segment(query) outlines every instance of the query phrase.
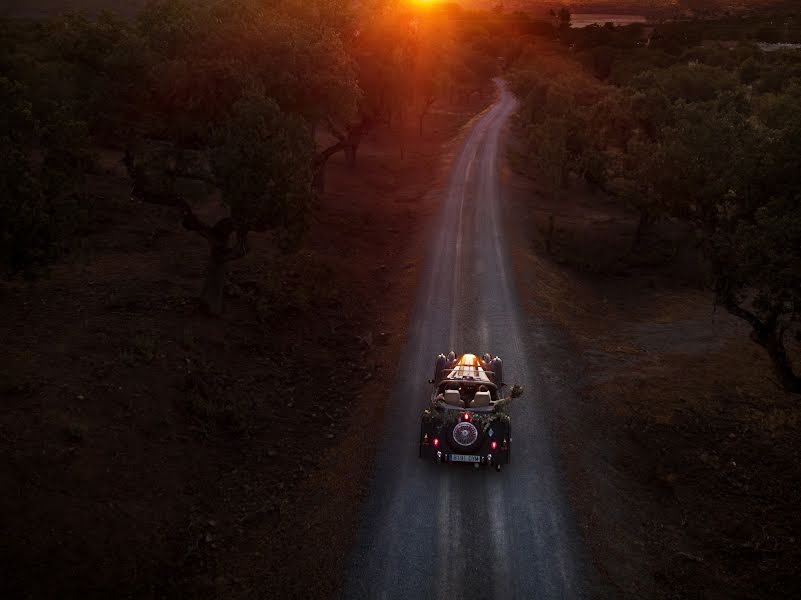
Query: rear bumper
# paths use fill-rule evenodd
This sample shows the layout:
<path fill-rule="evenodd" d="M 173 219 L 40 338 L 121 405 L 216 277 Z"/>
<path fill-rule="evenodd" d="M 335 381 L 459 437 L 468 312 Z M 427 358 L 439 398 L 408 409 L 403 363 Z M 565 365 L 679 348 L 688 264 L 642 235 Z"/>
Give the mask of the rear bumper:
<path fill-rule="evenodd" d="M 423 421 L 421 425 L 419 444 L 419 456 L 423 459 L 443 463 L 475 464 L 482 465 L 505 465 L 511 463 L 511 427 L 493 424 L 480 447 L 468 452 L 454 452 L 449 439 L 447 428 L 440 423 L 435 423 Z"/>
<path fill-rule="evenodd" d="M 498 450 L 494 451 L 481 449 L 473 453 L 469 454 L 453 453 L 446 447 L 442 447 L 436 448 L 430 444 L 420 444 L 420 448 L 419 452 L 420 458 L 440 463 L 473 464 L 494 466 L 499 464 L 504 465 L 509 464 L 509 450 L 503 451 Z"/>

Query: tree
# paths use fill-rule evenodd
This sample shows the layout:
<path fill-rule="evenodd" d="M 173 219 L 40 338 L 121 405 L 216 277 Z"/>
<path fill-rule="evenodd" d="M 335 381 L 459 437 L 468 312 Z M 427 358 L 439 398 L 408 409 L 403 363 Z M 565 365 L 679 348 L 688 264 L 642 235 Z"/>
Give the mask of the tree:
<path fill-rule="evenodd" d="M 358 81 L 357 91 L 353 97 L 354 109 L 328 112 L 321 121 L 322 129 L 332 136 L 336 141 L 319 149 L 315 159 L 315 188 L 322 192 L 324 185 L 324 171 L 328 158 L 340 152 L 344 152 L 348 166 L 355 167 L 359 148 L 364 138 L 379 125 L 389 123 L 395 115 L 402 119 L 404 109 L 409 103 L 411 91 L 406 85 L 414 47 L 417 41 L 417 30 L 414 12 L 407 6 L 380 1 L 359 6 L 356 18 L 359 27 L 354 26 L 349 35 L 343 35 L 343 48 L 353 71 L 354 82 Z"/>
<path fill-rule="evenodd" d="M 755 113 L 764 120 L 758 124 L 753 117 L 748 121 L 757 139 L 747 142 L 746 160 L 732 167 L 744 173 L 742 185 L 731 190 L 720 204 L 710 244 L 715 280 L 716 301 L 732 314 L 745 320 L 752 326 L 752 339 L 767 351 L 779 381 L 787 391 L 801 393 L 801 375 L 794 369 L 785 342 L 794 331 L 797 337 L 801 322 L 801 152 L 801 110 L 796 103 L 769 96 L 755 101 Z"/>
<path fill-rule="evenodd" d="M 559 39 L 563 41 L 566 40 L 571 28 L 572 14 L 569 8 L 565 7 L 562 7 L 555 11 L 551 8 L 548 13 L 554 18 Z"/>
<path fill-rule="evenodd" d="M 548 190 L 552 193 L 556 193 L 566 185 L 569 171 L 570 159 L 567 142 L 568 130 L 566 122 L 564 118 L 546 116 L 544 120 L 539 123 L 530 126 L 528 133 L 528 146 L 530 154 L 547 185 Z"/>
<path fill-rule="evenodd" d="M 167 138 L 183 146 L 199 146 L 207 141 L 209 124 L 218 123 L 246 89 L 260 86 L 270 90 L 270 95 L 284 113 L 301 116 L 315 132 L 335 123 L 350 124 L 356 114 L 361 95 L 354 60 L 347 52 L 346 43 L 357 36 L 350 9 L 346 10 L 336 1 L 264 3 L 257 0 L 243 0 L 233 4 L 216 0 L 204 0 L 194 3 L 157 0 L 149 4 L 138 19 L 137 28 L 151 58 L 140 105 L 148 107 L 142 119 L 147 125 L 143 137 Z M 314 165 L 318 183 L 322 185 L 326 161 L 331 155 L 344 149 L 346 144 L 339 141 L 334 147 L 318 149 Z"/>
<path fill-rule="evenodd" d="M 528 152 L 553 190 L 569 169 L 590 180 L 609 179 L 610 189 L 640 214 L 634 245 L 642 241 L 650 223 L 665 216 L 682 222 L 692 231 L 709 265 L 715 303 L 752 326 L 752 338 L 768 353 L 779 382 L 787 391 L 801 393 L 801 375 L 793 361 L 796 342 L 801 341 L 801 109 L 801 71 L 795 62 L 778 54 L 762 55 L 754 46 L 740 45 L 734 52 L 694 47 L 703 29 L 691 23 L 660 25 L 648 50 L 611 54 L 610 80 L 624 87 L 589 86 L 582 78 L 568 75 L 569 69 L 552 69 L 537 63 L 533 72 L 519 72 L 512 81 L 513 88 L 522 100 L 519 115 L 528 136 Z M 577 47 L 599 45 L 617 49 L 617 29 L 597 28 L 573 34 Z M 595 73 L 604 76 L 606 68 Z"/>
<path fill-rule="evenodd" d="M 402 99 L 400 86 L 408 43 L 408 33 L 405 29 L 403 21 L 389 21 L 389 14 L 381 13 L 366 18 L 362 30 L 348 41 L 347 51 L 352 60 L 359 87 L 355 110 L 349 113 L 326 116 L 325 128 L 337 141 L 321 150 L 317 156 L 317 163 L 321 170 L 329 156 L 344 150 L 348 166 L 355 166 L 359 147 L 363 139 L 380 123 L 389 121 L 392 112 Z M 322 171 L 318 170 L 316 187 L 322 192 Z"/>
<path fill-rule="evenodd" d="M 659 186 L 663 171 L 666 167 L 666 159 L 663 146 L 658 143 L 643 136 L 634 135 L 628 144 L 628 150 L 623 161 L 624 171 L 628 176 L 629 187 L 625 187 L 621 194 L 627 205 L 635 210 L 638 216 L 637 226 L 634 235 L 633 248 L 639 248 L 653 224 L 668 211 L 666 205 L 669 200 L 664 194 L 664 188 Z"/>
<path fill-rule="evenodd" d="M 137 30 L 149 55 L 138 105 L 141 109 L 125 154 L 135 194 L 147 201 L 174 205 L 181 209 L 183 226 L 207 239 L 209 256 L 201 304 L 211 315 L 222 313 L 226 264 L 247 254 L 251 232 L 270 232 L 277 246 L 289 249 L 299 240 L 306 223 L 315 177 L 321 179 L 326 159 L 344 146 L 318 151 L 313 133 L 321 124 L 350 119 L 355 113 L 359 92 L 352 59 L 347 55 L 341 35 L 350 35 L 350 19 L 331 14 L 335 3 L 283 3 L 275 6 L 247 0 L 232 5 L 216 0 L 191 3 L 160 0 L 150 3 L 137 20 Z M 195 207 L 219 200 L 226 212 L 214 222 L 204 222 Z M 182 192 L 187 181 L 203 182 L 208 190 L 191 198 Z"/>
<path fill-rule="evenodd" d="M 201 302 L 204 309 L 215 316 L 222 313 L 226 263 L 244 257 L 249 251 L 249 233 L 271 231 L 279 247 L 289 250 L 298 242 L 304 230 L 312 193 L 313 144 L 308 126 L 300 117 L 282 112 L 274 100 L 266 96 L 264 90 L 251 90 L 233 105 L 228 118 L 215 128 L 209 149 L 195 155 L 167 146 L 162 153 L 152 153 L 148 160 L 138 162 L 132 155 L 130 167 L 135 179 L 134 194 L 146 200 L 176 205 L 182 210 L 182 226 L 201 235 L 208 243 L 209 255 Z M 194 206 L 177 193 L 177 183 L 180 178 L 199 180 L 217 190 L 227 213 L 213 224 L 207 223 L 197 215 Z M 166 172 L 153 167 L 154 163 L 168 164 Z"/>
<path fill-rule="evenodd" d="M 714 240 L 715 285 L 716 301 L 732 314 L 748 322 L 752 328 L 752 339 L 766 350 L 771 360 L 778 380 L 785 390 L 801 394 L 801 375 L 794 369 L 786 348 L 786 339 L 793 330 L 798 333 L 801 322 L 801 194 L 788 198 L 774 200 L 761 207 L 749 218 L 730 213 L 724 216 Z"/>
<path fill-rule="evenodd" d="M 740 81 L 745 84 L 751 84 L 758 80 L 764 66 L 753 57 L 749 57 L 740 65 L 739 73 Z"/>
<path fill-rule="evenodd" d="M 0 183 L 0 262 L 4 271 L 11 274 L 26 272 L 50 262 L 69 245 L 82 219 L 85 208 L 79 189 L 83 174 L 90 163 L 86 123 L 76 119 L 68 109 L 60 105 L 51 106 L 48 112 L 37 111 L 28 99 L 30 91 L 22 84 L 0 76 Z"/>
<path fill-rule="evenodd" d="M 716 303 L 752 326 L 752 339 L 767 351 L 781 385 L 790 392 L 801 392 L 801 379 L 793 369 L 785 344 L 787 333 L 798 327 L 801 296 L 801 185 L 798 178 L 801 167 L 799 136 L 801 132 L 801 111 L 788 103 L 769 102 L 763 113 L 766 122 L 757 123 L 754 113 L 760 104 L 723 92 L 715 103 L 691 104 L 678 103 L 675 107 L 675 125 L 666 130 L 658 151 L 652 153 L 663 161 L 652 179 L 666 211 L 692 225 L 710 259 Z M 781 120 L 769 108 L 779 105 Z"/>

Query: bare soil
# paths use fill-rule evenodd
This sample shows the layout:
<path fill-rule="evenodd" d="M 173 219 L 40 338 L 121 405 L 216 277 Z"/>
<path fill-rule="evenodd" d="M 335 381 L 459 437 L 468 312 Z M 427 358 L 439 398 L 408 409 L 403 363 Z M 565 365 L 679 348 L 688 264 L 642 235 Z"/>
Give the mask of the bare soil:
<path fill-rule="evenodd" d="M 251 255 L 231 264 L 223 319 L 200 315 L 195 300 L 201 284 L 206 251 L 202 238 L 182 229 L 176 210 L 131 201 L 119 158 L 106 152 L 89 186 L 95 199 L 81 248 L 37 280 L 0 283 L 0 397 L 0 596 L 5 598 L 170 597 L 332 597 L 340 586 L 343 566 L 354 530 L 407 322 L 428 221 L 436 208 L 434 190 L 443 173 L 443 159 L 463 124 L 490 100 L 489 96 L 472 106 L 453 107 L 430 114 L 422 139 L 410 127 L 401 146 L 398 125 L 374 133 L 361 147 L 357 167 L 348 168 L 340 154 L 329 162 L 326 194 L 320 199 L 304 248 L 289 256 L 277 255 L 267 240 L 255 241 Z"/>
<path fill-rule="evenodd" d="M 575 402 L 554 406 L 563 461 L 573 503 L 599 579 L 597 598 L 641 598 L 768 599 L 797 597 L 801 586 L 801 485 L 801 398 L 784 393 L 776 384 L 766 354 L 750 340 L 747 324 L 715 308 L 705 285 L 705 268 L 686 232 L 670 222 L 657 225 L 640 248 L 632 248 L 636 219 L 612 200 L 574 184 L 563 193 L 550 197 L 531 179 L 509 173 L 513 197 L 510 226 L 518 241 L 515 262 L 522 297 L 535 328 L 546 327 L 558 332 L 564 343 L 547 351 L 558 371 L 575 388 Z M 551 218 L 555 219 L 549 252 L 547 248 Z"/>

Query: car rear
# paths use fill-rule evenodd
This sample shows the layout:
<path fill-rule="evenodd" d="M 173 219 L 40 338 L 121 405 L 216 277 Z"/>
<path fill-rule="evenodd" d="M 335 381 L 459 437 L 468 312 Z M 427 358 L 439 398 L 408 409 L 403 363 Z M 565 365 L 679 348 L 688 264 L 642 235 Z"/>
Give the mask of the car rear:
<path fill-rule="evenodd" d="M 448 413 L 444 419 L 430 418 L 422 421 L 420 439 L 420 457 L 438 462 L 494 466 L 499 469 L 501 465 L 508 464 L 510 460 L 511 428 L 509 420 L 465 410 L 459 412 L 457 417 L 454 413 Z"/>

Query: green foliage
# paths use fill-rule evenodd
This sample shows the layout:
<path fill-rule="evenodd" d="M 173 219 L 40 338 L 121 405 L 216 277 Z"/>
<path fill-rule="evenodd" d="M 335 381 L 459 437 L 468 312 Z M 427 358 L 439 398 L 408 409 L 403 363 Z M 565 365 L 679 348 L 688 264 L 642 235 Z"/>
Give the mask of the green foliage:
<path fill-rule="evenodd" d="M 534 161 L 538 170 L 542 175 L 549 191 L 555 192 L 566 185 L 570 156 L 567 144 L 568 129 L 566 120 L 563 118 L 547 116 L 544 120 L 529 127 L 527 145 L 530 151 L 529 155 Z"/>
<path fill-rule="evenodd" d="M 775 312 L 788 319 L 798 318 L 801 307 L 801 195 L 769 201 L 748 215 L 739 214 L 735 207 L 721 215 L 724 221 L 718 229 L 714 240 L 716 253 L 727 261 L 726 282 L 728 290 L 739 303 L 750 301 L 755 310 L 765 315 Z"/>
<path fill-rule="evenodd" d="M 759 62 L 752 57 L 749 57 L 740 65 L 739 72 L 740 81 L 745 84 L 751 84 L 758 80 L 762 71 L 762 67 Z"/>
<path fill-rule="evenodd" d="M 605 167 L 600 153 L 603 139 L 622 141 L 619 136 L 623 122 L 627 120 L 625 108 L 619 105 L 620 99 L 612 96 L 605 96 L 605 88 L 589 77 L 547 69 L 543 72 L 536 71 L 519 71 L 511 77 L 512 88 L 522 99 L 519 115 L 526 131 L 527 153 L 549 191 L 553 193 L 565 186 L 571 171 L 581 174 L 599 185 L 604 185 L 606 180 Z"/>
<path fill-rule="evenodd" d="M 511 55 L 512 38 L 531 34 L 552 35 L 552 26 L 534 22 L 524 13 L 491 15 L 468 11 L 454 5 L 423 8 L 389 2 L 352 3 L 346 0 L 284 0 L 268 3 L 259 0 L 150 0 L 132 20 L 121 20 L 106 12 L 94 17 L 72 13 L 42 21 L 0 20 L 0 110 L 0 204 L 3 270 L 16 273 L 49 262 L 73 242 L 86 211 L 79 192 L 83 175 L 90 166 L 89 148 L 100 145 L 124 150 L 135 193 L 148 200 L 182 206 L 185 225 L 209 239 L 219 260 L 229 260 L 247 251 L 247 231 L 271 229 L 281 248 L 296 246 L 306 225 L 311 196 L 310 183 L 319 168 L 314 133 L 328 127 L 346 132 L 353 148 L 369 129 L 412 110 L 421 118 L 436 101 L 466 99 L 498 73 L 499 57 Z M 191 206 L 178 196 L 191 188 L 189 180 L 202 183 L 206 192 L 219 196 L 230 209 L 230 219 L 207 225 L 191 214 Z M 238 253 L 228 243 L 235 234 Z"/>
<path fill-rule="evenodd" d="M 112 82 L 123 73 L 113 61 L 124 36 L 125 27 L 106 14 L 92 21 L 79 15 L 67 15 L 45 22 L 2 22 L 2 37 L 7 43 L 0 44 L 0 62 L 4 76 L 0 82 L 0 216 L 2 231 L 0 255 L 3 270 L 8 273 L 28 272 L 51 261 L 74 244 L 76 234 L 87 216 L 86 200 L 80 192 L 84 174 L 91 165 L 91 134 L 110 129 L 118 119 L 112 109 L 117 105 L 113 99 L 126 97 L 126 88 L 113 87 Z"/>
<path fill-rule="evenodd" d="M 674 65 L 656 72 L 648 71 L 637 76 L 632 83 L 632 87 L 642 90 L 653 86 L 659 89 L 672 101 L 681 99 L 688 102 L 701 102 L 714 100 L 720 92 L 733 90 L 737 86 L 737 82 L 734 76 L 721 68 L 708 66 L 701 63 L 691 63 Z"/>
<path fill-rule="evenodd" d="M 508 427 L 511 422 L 511 418 L 507 412 L 512 399 L 513 398 L 509 397 L 495 403 L 495 412 L 487 413 L 471 412 L 471 418 L 472 422 L 480 431 L 484 431 L 494 423 L 500 423 Z M 433 402 L 431 408 L 423 410 L 421 417 L 424 422 L 435 422 L 443 425 L 447 427 L 452 427 L 461 421 L 462 412 L 455 410 L 444 410 L 439 403 Z"/>
<path fill-rule="evenodd" d="M 230 108 L 247 90 L 260 86 L 270 90 L 270 94 L 284 111 L 295 113 L 312 122 L 327 118 L 347 117 L 354 113 L 359 92 L 352 60 L 346 53 L 339 32 L 331 26 L 314 24 L 303 19 L 310 16 L 245 0 L 233 4 L 216 0 L 188 3 L 161 0 L 150 3 L 137 19 L 136 35 L 143 40 L 148 59 L 141 101 L 148 109 L 152 129 L 160 129 L 181 142 L 209 137 L 208 125 L 225 119 Z"/>
<path fill-rule="evenodd" d="M 76 193 L 83 171 L 89 163 L 88 138 L 85 123 L 74 119 L 66 109 L 57 106 L 50 114 L 37 114 L 32 103 L 27 100 L 27 89 L 23 84 L 0 77 L 0 179 L 0 264 L 6 273 L 28 272 L 37 267 L 47 264 L 69 245 L 69 237 L 81 223 L 83 216 L 79 198 Z"/>
<path fill-rule="evenodd" d="M 520 119 L 526 130 L 530 157 L 538 166 L 538 175 L 548 181 L 565 168 L 605 188 L 640 213 L 636 239 L 640 239 L 651 222 L 666 217 L 684 222 L 695 234 L 710 263 L 718 303 L 753 326 L 755 340 L 769 352 L 781 383 L 789 390 L 801 390 L 801 380 L 793 371 L 784 347 L 785 333 L 801 329 L 800 308 L 801 238 L 801 59 L 797 53 L 765 53 L 748 43 L 732 49 L 699 44 L 702 31 L 693 25 L 662 28 L 650 47 L 610 52 L 611 44 L 619 38 L 613 29 L 575 34 L 576 45 L 599 53 L 591 59 L 580 52 L 577 57 L 597 78 L 607 78 L 618 86 L 594 85 L 578 74 L 568 75 L 547 66 L 517 73 L 512 86 L 521 99 Z"/>
<path fill-rule="evenodd" d="M 263 90 L 255 90 L 247 93 L 232 106 L 230 116 L 215 132 L 212 156 L 212 170 L 222 190 L 223 201 L 231 208 L 231 214 L 238 226 L 246 225 L 253 229 L 279 229 L 281 245 L 291 245 L 298 241 L 306 223 L 306 215 L 311 197 L 311 163 L 313 143 L 308 126 L 300 117 L 283 113 L 274 100 L 266 96 Z"/>

